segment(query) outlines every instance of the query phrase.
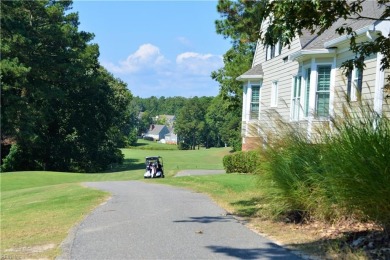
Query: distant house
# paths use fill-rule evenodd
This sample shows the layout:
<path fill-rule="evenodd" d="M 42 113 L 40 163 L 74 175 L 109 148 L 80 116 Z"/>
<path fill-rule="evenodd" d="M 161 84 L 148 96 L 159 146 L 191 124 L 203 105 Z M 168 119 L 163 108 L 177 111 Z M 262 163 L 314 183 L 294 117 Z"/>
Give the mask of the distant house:
<path fill-rule="evenodd" d="M 177 140 L 178 138 L 176 134 L 175 135 L 174 130 L 173 128 L 169 128 L 169 133 L 165 135 L 165 143 L 170 144 L 177 144 Z"/>
<path fill-rule="evenodd" d="M 156 125 L 152 124 L 148 132 L 146 133 L 144 137 L 154 138 L 153 139 L 153 140 L 158 141 L 165 138 L 165 135 L 169 133 L 169 130 L 167 126 L 163 125 Z"/>
<path fill-rule="evenodd" d="M 306 32 L 293 40 L 290 47 L 283 47 L 278 43 L 273 46 L 266 46 L 259 41 L 257 45 L 253 60 L 252 68 L 236 79 L 243 82 L 242 135 L 242 150 L 249 150 L 254 148 L 267 136 L 263 136 L 258 125 L 267 125 L 269 121 L 269 115 L 277 113 L 286 122 L 291 122 L 305 130 L 309 139 L 314 134 L 314 130 L 317 125 L 329 122 L 330 118 L 340 113 L 342 104 L 348 100 L 357 104 L 359 100 L 369 102 L 378 114 L 390 115 L 390 101 L 384 87 L 386 78 L 390 73 L 388 69 L 382 71 L 379 64 L 384 54 L 380 53 L 372 54 L 364 60 L 365 66 L 363 70 L 355 68 L 347 77 L 340 65 L 345 61 L 356 57 L 350 49 L 349 36 L 335 34 L 335 29 L 346 23 L 356 32 L 358 42 L 369 42 L 380 34 L 389 38 L 390 28 L 390 20 L 377 21 L 370 19 L 348 20 L 340 19 L 320 36 Z M 362 17 L 379 17 L 383 11 L 376 1 L 365 1 L 363 5 Z M 267 20 L 262 25 L 263 29 L 267 26 Z"/>

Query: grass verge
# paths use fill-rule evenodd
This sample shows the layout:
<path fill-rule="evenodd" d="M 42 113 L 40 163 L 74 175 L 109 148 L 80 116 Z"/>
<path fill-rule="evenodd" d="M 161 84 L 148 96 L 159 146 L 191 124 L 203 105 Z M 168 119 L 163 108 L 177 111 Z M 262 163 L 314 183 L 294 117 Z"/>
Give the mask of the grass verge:
<path fill-rule="evenodd" d="M 106 199 L 110 195 L 105 192 L 84 188 L 79 184 L 68 183 L 62 184 L 22 189 L 18 189 L 2 193 L 1 204 L 1 228 L 2 232 L 1 251 L 2 259 L 50 258 L 52 259 L 59 254 L 59 249 L 58 245 L 64 240 L 69 230 L 97 205 Z"/>

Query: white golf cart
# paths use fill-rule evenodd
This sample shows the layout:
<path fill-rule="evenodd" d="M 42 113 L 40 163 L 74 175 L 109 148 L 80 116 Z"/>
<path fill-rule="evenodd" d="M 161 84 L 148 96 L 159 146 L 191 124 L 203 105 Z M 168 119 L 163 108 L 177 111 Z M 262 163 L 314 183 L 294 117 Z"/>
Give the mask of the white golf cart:
<path fill-rule="evenodd" d="M 146 157 L 145 159 L 146 171 L 144 175 L 144 178 L 164 178 L 163 161 L 162 157 L 160 156 L 153 156 L 149 157 Z"/>

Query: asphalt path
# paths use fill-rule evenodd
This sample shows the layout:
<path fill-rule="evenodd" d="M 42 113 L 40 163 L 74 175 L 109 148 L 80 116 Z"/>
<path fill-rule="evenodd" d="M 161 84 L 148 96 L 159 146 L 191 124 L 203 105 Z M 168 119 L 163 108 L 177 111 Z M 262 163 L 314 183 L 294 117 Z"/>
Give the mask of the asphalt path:
<path fill-rule="evenodd" d="M 301 258 L 289 251 L 275 244 L 271 241 L 250 230 L 242 223 L 217 205 L 205 195 L 187 190 L 159 184 L 136 181 L 119 181 L 117 182 L 107 182 L 85 183 L 88 187 L 109 191 L 112 195 L 110 200 L 98 207 L 79 224 L 70 234 L 62 245 L 63 253 L 58 259 L 78 259 L 82 260 L 119 259 L 288 259 L 295 260 Z"/>
<path fill-rule="evenodd" d="M 202 175 L 219 174 L 224 174 L 226 173 L 225 170 L 184 170 L 179 172 L 174 176 L 177 177 L 189 176 Z"/>

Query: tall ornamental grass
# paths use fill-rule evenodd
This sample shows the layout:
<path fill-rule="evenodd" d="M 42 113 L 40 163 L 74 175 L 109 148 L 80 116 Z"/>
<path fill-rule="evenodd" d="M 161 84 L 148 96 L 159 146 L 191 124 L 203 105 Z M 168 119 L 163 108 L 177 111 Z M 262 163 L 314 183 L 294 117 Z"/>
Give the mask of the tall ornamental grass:
<path fill-rule="evenodd" d="M 281 216 L 286 217 L 291 221 L 300 221 L 311 218 L 314 216 L 324 219 L 332 218 L 334 213 L 329 212 L 329 197 L 324 188 L 324 175 L 321 160 L 321 153 L 322 145 L 318 145 L 311 142 L 307 138 L 306 134 L 302 131 L 297 130 L 297 126 L 292 125 L 281 120 L 280 116 L 273 113 L 267 123 L 273 125 L 261 126 L 265 134 L 268 129 L 277 129 L 277 132 L 268 133 L 267 142 L 261 153 L 262 162 L 258 172 L 261 176 L 261 187 L 265 192 L 269 202 L 268 213 L 275 217 Z"/>
<path fill-rule="evenodd" d="M 374 221 L 388 229 L 390 225 L 390 123 L 389 117 L 377 115 L 368 104 L 353 107 L 347 102 L 340 115 L 332 119 L 330 124 L 319 128 L 315 138 L 309 138 L 299 126 L 284 122 L 274 113 L 268 122 L 274 126 L 261 126 L 262 132 L 267 134 L 267 142 L 261 154 L 264 161 L 258 171 L 262 177 L 262 188 L 268 195 L 270 208 L 272 212 L 279 216 L 293 216 L 294 220 L 301 220 L 305 218 L 310 218 L 328 221 L 334 221 L 340 218 L 354 218 L 361 221 L 369 220 Z M 275 130 L 267 133 L 267 128 Z"/>
<path fill-rule="evenodd" d="M 361 105 L 353 109 L 348 104 L 344 108 L 342 116 L 337 117 L 331 122 L 333 123 L 332 132 L 322 132 L 321 134 L 324 138 L 325 147 L 322 152 L 325 174 L 326 184 L 333 189 L 333 196 L 338 200 L 338 206 L 346 209 L 359 215 L 363 219 L 367 218 L 380 224 L 389 230 L 390 226 L 390 121 L 388 117 L 378 115 L 369 105 Z"/>

